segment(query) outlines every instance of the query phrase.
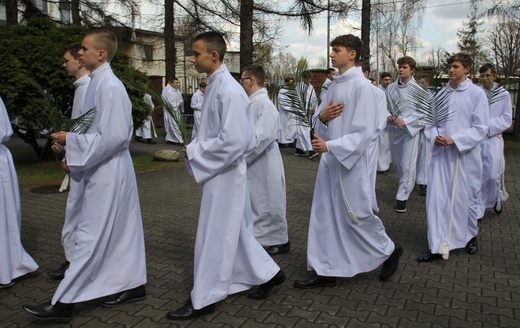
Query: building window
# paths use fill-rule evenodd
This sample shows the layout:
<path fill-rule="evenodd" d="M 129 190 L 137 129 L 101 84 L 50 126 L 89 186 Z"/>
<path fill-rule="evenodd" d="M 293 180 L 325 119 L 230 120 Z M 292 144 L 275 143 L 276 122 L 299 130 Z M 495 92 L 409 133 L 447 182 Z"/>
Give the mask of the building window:
<path fill-rule="evenodd" d="M 66 24 L 70 24 L 71 22 L 71 6 L 70 1 L 66 0 L 60 0 L 59 3 L 60 18 L 60 22 Z"/>
<path fill-rule="evenodd" d="M 45 0 L 35 0 L 34 3 L 35 7 L 40 10 L 43 14 L 47 14 L 47 1 Z"/>
<path fill-rule="evenodd" d="M 143 45 L 143 60 L 146 61 L 153 61 L 153 45 Z"/>

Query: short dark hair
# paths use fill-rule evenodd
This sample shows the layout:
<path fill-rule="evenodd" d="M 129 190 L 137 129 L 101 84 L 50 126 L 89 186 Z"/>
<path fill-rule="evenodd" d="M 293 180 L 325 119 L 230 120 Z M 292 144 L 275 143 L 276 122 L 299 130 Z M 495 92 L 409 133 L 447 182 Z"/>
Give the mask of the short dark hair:
<path fill-rule="evenodd" d="M 411 68 L 415 70 L 416 66 L 416 62 L 412 57 L 408 56 L 403 56 L 397 60 L 397 64 L 399 65 L 403 65 L 408 64 L 410 67 Z"/>
<path fill-rule="evenodd" d="M 79 52 L 82 48 L 81 43 L 73 43 L 66 45 L 64 49 L 64 54 L 68 52 L 75 60 L 79 59 Z"/>
<path fill-rule="evenodd" d="M 337 73 L 336 72 L 335 68 L 328 68 L 327 70 L 327 74 L 333 73 Z"/>
<path fill-rule="evenodd" d="M 468 55 L 464 53 L 459 53 L 452 55 L 447 61 L 448 64 L 452 64 L 453 62 L 458 61 L 465 67 L 467 67 L 471 68 L 473 62 L 472 58 Z"/>
<path fill-rule="evenodd" d="M 284 79 L 285 83 L 291 83 L 289 82 L 294 81 L 294 78 L 293 77 L 287 77 Z"/>
<path fill-rule="evenodd" d="M 262 87 L 265 81 L 265 72 L 263 66 L 255 64 L 252 64 L 242 68 L 241 73 L 246 72 L 250 75 L 254 77 L 258 86 Z"/>
<path fill-rule="evenodd" d="M 485 63 L 487 64 L 482 65 L 479 70 L 479 73 L 484 73 L 488 70 L 489 70 L 494 74 L 496 74 L 496 70 L 494 65 L 490 63 Z"/>
<path fill-rule="evenodd" d="M 383 79 L 386 77 L 390 77 L 391 79 L 391 74 L 388 72 L 383 72 L 380 74 L 380 78 Z"/>
<path fill-rule="evenodd" d="M 173 77 L 169 79 L 168 82 L 170 83 L 175 81 L 179 81 L 177 77 Z"/>
<path fill-rule="evenodd" d="M 199 88 L 206 88 L 207 86 L 207 84 L 203 82 L 200 82 L 199 84 Z"/>
<path fill-rule="evenodd" d="M 312 78 L 312 72 L 308 71 L 304 71 L 303 73 L 302 71 L 302 78 L 308 79 Z"/>
<path fill-rule="evenodd" d="M 356 62 L 356 66 L 361 67 L 363 72 L 367 72 L 370 73 L 370 65 L 368 61 L 364 60 L 359 60 Z"/>
<path fill-rule="evenodd" d="M 351 34 L 346 34 L 348 35 L 341 35 L 332 40 L 330 44 L 331 47 L 338 46 L 342 46 L 348 49 L 350 49 L 356 51 L 356 55 L 355 60 L 357 61 L 361 57 L 362 47 L 363 49 L 363 44 L 360 38 L 355 36 Z"/>
<path fill-rule="evenodd" d="M 89 36 L 93 36 L 93 41 L 94 47 L 98 50 L 105 50 L 107 54 L 106 56 L 107 62 L 111 62 L 114 57 L 117 50 L 118 44 L 117 38 L 115 34 L 109 30 L 105 29 L 99 29 L 97 30 L 93 30 L 87 33 L 85 37 Z"/>
<path fill-rule="evenodd" d="M 206 47 L 208 52 L 216 51 L 219 55 L 219 61 L 223 61 L 226 50 L 226 42 L 221 34 L 213 31 L 202 33 L 198 35 L 193 39 L 193 43 L 200 40 L 204 43 Z"/>

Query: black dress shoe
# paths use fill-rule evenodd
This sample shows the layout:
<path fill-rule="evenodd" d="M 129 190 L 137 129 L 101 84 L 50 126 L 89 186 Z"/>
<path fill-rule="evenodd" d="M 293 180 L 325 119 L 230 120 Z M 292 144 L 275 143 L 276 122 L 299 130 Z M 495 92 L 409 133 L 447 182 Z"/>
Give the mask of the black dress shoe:
<path fill-rule="evenodd" d="M 430 262 L 436 260 L 442 259 L 442 255 L 437 253 L 431 253 L 431 250 L 428 250 L 419 256 L 417 259 L 418 262 Z"/>
<path fill-rule="evenodd" d="M 419 185 L 419 195 L 422 196 L 426 196 L 427 192 L 427 185 Z"/>
<path fill-rule="evenodd" d="M 277 255 L 290 252 L 290 242 L 288 242 L 285 244 L 269 246 L 265 247 L 266 252 L 270 255 Z"/>
<path fill-rule="evenodd" d="M 397 243 L 395 243 L 395 248 L 393 252 L 390 256 L 383 264 L 379 277 L 380 281 L 386 281 L 395 273 L 398 268 L 399 261 L 404 251 L 404 249 L 401 244 Z"/>
<path fill-rule="evenodd" d="M 104 297 L 101 305 L 105 307 L 115 307 L 131 302 L 135 302 L 146 299 L 146 290 L 144 285 L 138 287 L 121 292 L 108 296 Z"/>
<path fill-rule="evenodd" d="M 293 285 L 295 288 L 306 289 L 321 287 L 332 287 L 336 285 L 336 277 L 332 277 L 320 276 L 316 274 L 312 276 L 312 277 L 295 281 Z"/>
<path fill-rule="evenodd" d="M 61 280 L 64 278 L 66 270 L 69 268 L 70 264 L 67 260 L 66 262 L 65 262 L 61 265 L 59 269 L 52 271 L 47 272 L 51 279 L 56 280 Z"/>
<path fill-rule="evenodd" d="M 254 291 L 249 294 L 248 293 L 248 298 L 253 299 L 257 299 L 257 300 L 266 298 L 271 290 L 276 286 L 280 285 L 286 280 L 286 276 L 282 270 L 280 270 L 275 276 L 265 283 L 258 286 L 258 288 Z"/>
<path fill-rule="evenodd" d="M 67 304 L 58 302 L 54 305 L 51 304 L 51 300 L 41 304 L 35 305 L 22 305 L 22 310 L 26 313 L 35 318 L 41 320 L 49 320 L 62 322 L 66 322 L 70 321 L 72 317 L 75 304 Z"/>
<path fill-rule="evenodd" d="M 194 309 L 190 298 L 182 307 L 172 311 L 167 312 L 167 319 L 174 320 L 187 320 L 196 318 L 205 315 L 210 314 L 214 312 L 215 308 L 214 304 L 209 305 L 198 310 Z"/>
<path fill-rule="evenodd" d="M 478 250 L 478 246 L 477 237 L 473 237 L 467 244 L 465 247 L 465 249 L 467 253 L 472 255 L 476 253 Z"/>

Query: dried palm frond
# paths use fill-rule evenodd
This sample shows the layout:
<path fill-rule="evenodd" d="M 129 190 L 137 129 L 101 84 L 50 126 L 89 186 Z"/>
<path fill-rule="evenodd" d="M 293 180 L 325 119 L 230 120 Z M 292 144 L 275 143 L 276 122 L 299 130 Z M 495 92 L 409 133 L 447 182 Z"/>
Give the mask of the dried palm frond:
<path fill-rule="evenodd" d="M 401 115 L 404 110 L 404 108 L 401 96 L 398 89 L 393 87 L 390 87 L 385 90 L 387 105 L 387 109 L 390 114 L 392 118 L 397 119 Z"/>
<path fill-rule="evenodd" d="M 423 121 L 425 125 L 435 126 L 438 134 L 440 134 L 438 129 L 441 124 L 447 121 L 452 117 L 453 113 L 450 106 L 450 102 L 452 94 L 446 87 L 437 92 L 433 95 L 416 84 L 413 88 L 410 93 L 415 102 L 415 109 L 423 115 L 422 121 Z"/>
<path fill-rule="evenodd" d="M 488 102 L 490 106 L 505 97 L 509 97 L 509 95 L 507 91 L 503 86 L 496 86 L 489 90 L 484 88 L 485 91 L 488 99 Z"/>

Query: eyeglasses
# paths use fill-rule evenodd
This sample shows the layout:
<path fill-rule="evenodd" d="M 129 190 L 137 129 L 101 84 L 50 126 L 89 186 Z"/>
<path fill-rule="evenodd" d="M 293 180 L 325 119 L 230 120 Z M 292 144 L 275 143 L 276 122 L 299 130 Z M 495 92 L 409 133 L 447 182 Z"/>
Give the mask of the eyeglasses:
<path fill-rule="evenodd" d="M 253 78 L 251 77 L 243 77 L 245 78 L 240 78 L 240 83 L 241 83 L 246 80 L 251 79 Z"/>

